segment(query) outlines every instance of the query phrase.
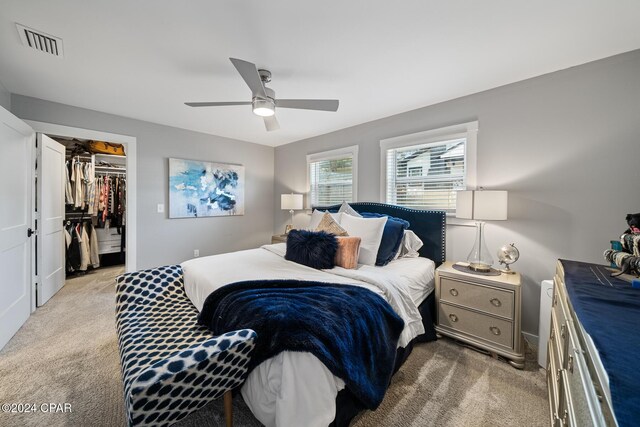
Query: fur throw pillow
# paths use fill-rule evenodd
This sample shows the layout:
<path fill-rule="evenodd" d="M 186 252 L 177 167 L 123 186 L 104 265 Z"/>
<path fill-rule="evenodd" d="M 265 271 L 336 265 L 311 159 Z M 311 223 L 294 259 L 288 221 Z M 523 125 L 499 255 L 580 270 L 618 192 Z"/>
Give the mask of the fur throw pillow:
<path fill-rule="evenodd" d="M 335 265 L 335 258 L 338 244 L 335 236 L 323 231 L 316 232 L 305 230 L 291 230 L 287 238 L 285 259 L 294 262 L 317 269 L 332 269 Z"/>

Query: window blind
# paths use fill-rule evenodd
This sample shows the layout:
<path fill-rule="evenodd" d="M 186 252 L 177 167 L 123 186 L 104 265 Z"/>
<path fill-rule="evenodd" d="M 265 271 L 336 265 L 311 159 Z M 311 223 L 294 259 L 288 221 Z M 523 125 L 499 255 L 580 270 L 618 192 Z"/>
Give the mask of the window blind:
<path fill-rule="evenodd" d="M 353 198 L 353 156 L 350 155 L 342 157 L 308 162 L 311 206 L 325 206 L 342 203 L 344 201 L 351 202 Z"/>
<path fill-rule="evenodd" d="M 456 191 L 465 189 L 466 183 L 466 166 L 465 161 L 466 137 L 432 143 L 407 146 L 387 150 L 387 163 L 386 190 L 387 202 L 412 208 L 445 210 L 447 212 L 455 212 Z"/>

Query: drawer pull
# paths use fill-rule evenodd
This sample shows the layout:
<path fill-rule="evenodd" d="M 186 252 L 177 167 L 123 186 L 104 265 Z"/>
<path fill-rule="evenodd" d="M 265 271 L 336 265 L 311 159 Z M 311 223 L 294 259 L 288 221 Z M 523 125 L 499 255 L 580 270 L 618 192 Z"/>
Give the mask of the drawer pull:
<path fill-rule="evenodd" d="M 456 295 L 457 297 L 459 293 L 457 289 L 453 288 L 452 287 L 449 291 L 451 295 L 455 297 Z"/>
<path fill-rule="evenodd" d="M 458 317 L 454 314 L 449 314 L 449 318 L 450 318 L 452 322 L 456 322 L 458 321 Z"/>
<path fill-rule="evenodd" d="M 501 301 L 497 298 L 494 298 L 490 300 L 491 304 L 495 306 L 496 307 L 500 307 L 502 305 Z"/>
<path fill-rule="evenodd" d="M 489 328 L 492 333 L 497 336 L 501 335 L 501 332 L 499 328 L 494 326 L 492 326 Z"/>

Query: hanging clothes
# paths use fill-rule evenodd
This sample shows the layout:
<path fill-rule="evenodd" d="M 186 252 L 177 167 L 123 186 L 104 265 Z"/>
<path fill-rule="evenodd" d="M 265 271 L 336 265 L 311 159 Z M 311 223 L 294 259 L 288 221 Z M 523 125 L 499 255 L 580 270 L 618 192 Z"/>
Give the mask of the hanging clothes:
<path fill-rule="evenodd" d="M 73 204 L 74 202 L 73 197 L 72 184 L 69 170 L 71 166 L 71 162 L 67 160 L 65 163 L 65 173 L 66 177 L 65 184 L 65 203 L 68 204 Z"/>
<path fill-rule="evenodd" d="M 89 245 L 90 265 L 94 268 L 98 268 L 100 265 L 100 261 L 98 249 L 98 236 L 93 226 L 87 222 L 86 227 L 88 231 Z"/>
<path fill-rule="evenodd" d="M 83 210 L 86 206 L 88 215 L 92 215 L 94 206 L 95 190 L 95 179 L 94 168 L 93 164 L 88 162 L 84 164 L 84 168 L 83 172 L 84 176 L 84 191 Z"/>
<path fill-rule="evenodd" d="M 81 161 L 78 157 L 74 157 L 66 163 L 65 203 L 72 206 L 77 209 L 87 210 L 90 215 L 93 211 L 94 200 L 95 194 L 95 170 L 92 162 L 88 161 Z"/>
<path fill-rule="evenodd" d="M 84 198 L 84 183 L 83 164 L 75 159 L 74 158 L 73 163 L 73 169 L 71 179 L 73 183 L 73 187 L 74 207 L 79 208 L 83 208 Z"/>
<path fill-rule="evenodd" d="M 70 242 L 67 248 L 67 258 L 68 272 L 72 272 L 80 270 L 81 260 L 80 239 L 74 224 L 69 224 L 65 230 L 66 230 L 70 237 Z"/>

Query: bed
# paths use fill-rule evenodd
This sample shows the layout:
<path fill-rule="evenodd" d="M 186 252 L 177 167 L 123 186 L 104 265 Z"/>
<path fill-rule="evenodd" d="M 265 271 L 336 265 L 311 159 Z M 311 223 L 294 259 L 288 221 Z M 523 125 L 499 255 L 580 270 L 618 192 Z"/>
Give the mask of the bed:
<path fill-rule="evenodd" d="M 433 325 L 434 303 L 433 289 L 435 268 L 444 261 L 445 245 L 445 213 L 438 211 L 424 211 L 377 203 L 351 203 L 356 211 L 383 214 L 410 221 L 410 228 L 424 243 L 417 258 L 400 258 L 383 267 L 362 265 L 351 270 L 338 267 L 328 270 L 318 270 L 285 260 L 286 243 L 266 245 L 260 248 L 193 259 L 182 264 L 185 292 L 197 309 L 201 311 L 206 299 L 211 293 L 229 284 L 244 281 L 278 279 L 310 281 L 353 285 L 367 289 L 384 298 L 405 323 L 398 341 L 394 372 L 406 360 L 416 342 L 436 340 Z M 311 353 L 284 351 L 260 364 L 251 372 L 241 390 L 243 398 L 257 419 L 267 427 L 302 425 L 308 426 L 347 425 L 364 407 L 345 386 L 345 382 L 331 373 L 322 362 Z M 340 206 L 330 206 L 318 209 L 336 212 Z"/>

